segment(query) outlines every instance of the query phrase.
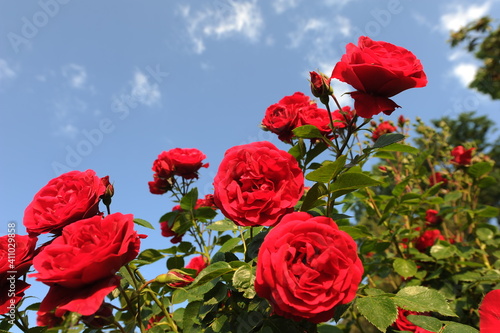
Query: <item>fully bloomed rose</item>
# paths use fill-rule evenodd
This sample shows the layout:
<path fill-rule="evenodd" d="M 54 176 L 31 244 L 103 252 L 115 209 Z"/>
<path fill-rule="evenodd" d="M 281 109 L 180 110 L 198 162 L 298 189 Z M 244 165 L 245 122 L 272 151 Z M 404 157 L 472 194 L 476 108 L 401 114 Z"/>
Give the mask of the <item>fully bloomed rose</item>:
<path fill-rule="evenodd" d="M 340 230 L 337 225 L 332 219 L 322 216 L 314 217 L 306 212 L 295 212 L 285 216 L 278 225 L 267 234 L 260 248 L 258 255 L 255 289 L 258 295 L 269 300 L 276 314 L 299 321 L 304 319 L 314 323 L 324 322 L 332 319 L 336 305 L 348 303 L 354 299 L 363 274 L 363 266 L 357 255 L 357 246 L 354 240 L 346 233 Z"/>
<path fill-rule="evenodd" d="M 481 333 L 497 333 L 500 326 L 500 289 L 496 289 L 489 292 L 485 295 L 483 299 L 479 308 L 480 330 Z"/>
<path fill-rule="evenodd" d="M 412 323 L 407 317 L 409 315 L 430 315 L 427 313 L 420 313 L 399 308 L 398 309 L 398 316 L 395 322 L 392 326 L 397 329 L 403 331 L 418 333 L 433 333 Z"/>
<path fill-rule="evenodd" d="M 83 172 L 77 171 L 71 171 L 55 178 L 50 181 L 34 196 L 33 200 L 27 207 L 24 214 L 23 223 L 30 235 L 38 235 L 44 233 L 53 233 L 58 234 L 64 226 L 82 219 L 92 217 L 99 213 L 99 208 L 98 206 L 100 198 L 105 192 L 106 188 L 102 181 L 93 170 L 87 170 Z"/>
<path fill-rule="evenodd" d="M 277 148 L 271 142 L 263 141 L 233 147 L 227 150 L 214 179 L 214 200 L 216 205 L 226 217 L 232 220 L 237 224 L 243 226 L 268 226 L 275 225 L 283 215 L 292 211 L 294 206 L 302 196 L 304 188 L 304 176 L 296 160 L 288 153 Z"/>
<path fill-rule="evenodd" d="M 357 91 L 351 93 L 351 97 L 355 100 L 355 108 L 358 115 L 364 118 L 369 118 L 381 112 L 389 115 L 399 106 L 389 98 L 407 89 L 426 86 L 427 79 L 420 61 L 416 58 L 414 54 L 406 49 L 383 41 L 374 41 L 365 36 L 360 36 L 357 46 L 351 43 L 346 46 L 346 52 L 333 70 L 331 77 L 347 83 L 354 87 Z"/>
<path fill-rule="evenodd" d="M 159 154 L 157 159 L 154 161 L 152 169 L 159 178 L 168 178 L 174 175 L 176 175 L 186 179 L 193 179 L 198 178 L 198 172 L 201 167 L 207 168 L 210 164 L 202 162 L 207 157 L 200 150 L 193 148 L 175 148 L 168 151 L 165 151 Z"/>
<path fill-rule="evenodd" d="M 452 157 L 453 155 L 453 159 L 450 161 L 459 165 L 469 165 L 471 164 L 472 154 L 475 149 L 476 148 L 471 148 L 466 150 L 463 146 L 456 146 L 451 152 Z"/>
<path fill-rule="evenodd" d="M 317 104 L 310 100 L 309 97 L 300 92 L 296 92 L 292 95 L 283 97 L 279 102 L 268 107 L 262 122 L 264 128 L 278 135 L 278 138 L 284 142 L 289 143 L 294 135 L 293 130 L 298 127 L 306 125 L 313 125 L 317 127 L 323 135 L 327 135 L 332 131 L 329 125 L 329 121 L 328 111 L 317 107 Z"/>
<path fill-rule="evenodd" d="M 60 317 L 67 311 L 77 312 L 85 316 L 93 315 L 100 307 L 106 295 L 116 288 L 119 284 L 119 278 L 115 274 L 122 266 L 135 258 L 138 254 L 141 238 L 146 236 L 138 235 L 134 228 L 133 216 L 129 214 L 114 213 L 105 217 L 97 216 L 79 221 L 65 227 L 61 235 L 43 249 L 33 260 L 33 265 L 37 273 L 29 275 L 48 285 L 50 289 L 40 306 L 39 315 L 43 317 L 45 313 L 55 310 L 55 315 Z"/>
<path fill-rule="evenodd" d="M 0 314 L 8 313 L 10 304 L 17 304 L 24 295 L 24 291 L 31 286 L 19 278 L 27 273 L 32 264 L 33 257 L 34 257 L 37 238 L 25 235 L 25 236 L 11 234 L 0 237 Z"/>

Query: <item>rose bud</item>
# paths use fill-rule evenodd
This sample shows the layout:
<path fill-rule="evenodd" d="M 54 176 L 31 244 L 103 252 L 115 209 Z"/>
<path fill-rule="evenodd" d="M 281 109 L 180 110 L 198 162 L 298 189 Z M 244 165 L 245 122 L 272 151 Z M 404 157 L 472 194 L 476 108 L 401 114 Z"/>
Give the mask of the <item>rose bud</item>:
<path fill-rule="evenodd" d="M 322 74 L 312 71 L 310 73 L 311 91 L 314 96 L 319 98 L 324 105 L 328 103 L 329 96 L 333 93 L 333 89 L 330 85 L 330 80 L 326 75 Z"/>

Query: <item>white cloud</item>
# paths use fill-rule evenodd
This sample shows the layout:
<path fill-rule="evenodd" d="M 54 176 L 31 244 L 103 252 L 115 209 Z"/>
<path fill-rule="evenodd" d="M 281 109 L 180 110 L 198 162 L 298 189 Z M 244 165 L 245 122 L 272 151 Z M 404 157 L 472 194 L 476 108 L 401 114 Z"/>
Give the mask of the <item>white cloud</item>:
<path fill-rule="evenodd" d="M 10 67 L 6 60 L 0 58 L 0 82 L 4 80 L 13 78 L 16 76 L 16 72 Z"/>
<path fill-rule="evenodd" d="M 489 12 L 491 5 L 491 1 L 487 1 L 482 4 L 483 5 L 475 4 L 466 5 L 462 4 L 449 4 L 446 8 L 446 13 L 443 14 L 440 19 L 440 28 L 446 32 L 455 31 L 466 25 L 468 23 L 484 16 Z"/>
<path fill-rule="evenodd" d="M 273 5 L 274 8 L 277 14 L 280 14 L 284 12 L 289 9 L 292 9 L 298 6 L 298 5 L 301 0 L 274 0 Z"/>
<path fill-rule="evenodd" d="M 470 63 L 466 63 L 462 62 L 454 66 L 453 71 L 453 75 L 458 78 L 461 83 L 464 87 L 468 87 L 469 85 L 473 80 L 477 71 L 478 67 L 477 65 Z"/>
<path fill-rule="evenodd" d="M 67 79 L 70 86 L 77 89 L 83 89 L 87 80 L 87 73 L 84 67 L 76 64 L 72 64 L 66 65 L 62 67 L 62 75 Z"/>
<path fill-rule="evenodd" d="M 138 70 L 134 75 L 134 78 L 132 84 L 131 95 L 133 99 L 147 106 L 151 106 L 158 103 L 161 98 L 161 93 L 159 89 L 158 84 L 154 83 L 152 84 L 150 83 L 147 75 L 142 72 Z"/>
<path fill-rule="evenodd" d="M 206 49 L 205 42 L 205 38 L 212 38 L 221 39 L 233 36 L 242 36 L 252 42 L 258 42 L 264 23 L 260 10 L 255 0 L 249 1 L 243 1 L 227 0 L 222 3 L 218 0 L 210 7 L 206 7 L 195 12 L 188 6 L 179 7 L 179 14 L 186 20 L 187 30 L 193 44 L 195 53 L 201 53 Z"/>
<path fill-rule="evenodd" d="M 330 74 L 336 62 L 340 57 L 339 52 L 343 52 L 345 48 L 346 42 L 340 39 L 343 37 L 350 37 L 352 33 L 352 26 L 350 20 L 346 17 L 338 15 L 332 19 L 312 18 L 298 22 L 296 29 L 289 34 L 290 42 L 289 47 L 299 49 L 307 50 L 305 56 L 309 66 L 319 70 L 328 75 Z M 341 27 L 340 34 L 332 33 L 331 28 L 332 25 Z"/>

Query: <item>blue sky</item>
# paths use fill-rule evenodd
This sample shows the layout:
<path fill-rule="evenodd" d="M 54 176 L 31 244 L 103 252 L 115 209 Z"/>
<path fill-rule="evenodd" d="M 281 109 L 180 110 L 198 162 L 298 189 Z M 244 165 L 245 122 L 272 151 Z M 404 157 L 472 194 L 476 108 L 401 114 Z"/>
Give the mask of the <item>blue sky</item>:
<path fill-rule="evenodd" d="M 151 164 L 161 151 L 177 147 L 201 149 L 206 155 L 211 168 L 202 171 L 198 186 L 201 194 L 212 193 L 211 183 L 224 152 L 231 146 L 263 140 L 271 141 L 283 149 L 289 149 L 271 134 L 260 130 L 259 125 L 268 106 L 299 90 L 309 95 L 308 72 L 317 69 L 329 74 L 343 53 L 347 43 L 355 42 L 361 34 L 408 48 L 421 60 L 429 80 L 428 87 L 403 92 L 393 100 L 403 107 L 385 119 L 395 120 L 400 115 L 413 119 L 417 116 L 427 120 L 474 110 L 500 123 L 500 103 L 466 88 L 478 66 L 476 60 L 459 48 L 451 49 L 447 43 L 449 31 L 485 14 L 500 19 L 500 1 L 477 1 L 455 0 L 443 2 L 400 0 L 373 1 L 351 0 L 325 0 L 321 1 L 287 0 L 128 1 L 27 0 L 23 1 L 0 1 L 0 190 L 0 220 L 4 222 L 17 221 L 19 234 L 25 234 L 22 222 L 23 212 L 35 193 L 51 179 L 64 171 L 94 169 L 99 176 L 109 175 L 116 189 L 111 210 L 127 213 L 154 223 L 174 205 L 168 197 L 149 194 L 147 183 L 152 177 Z M 170 244 L 155 231 L 142 231 L 150 235 L 142 247 L 166 248 Z M 335 82 L 336 95 L 351 90 L 348 86 Z M 345 96 L 340 103 L 352 106 L 352 101 Z"/>

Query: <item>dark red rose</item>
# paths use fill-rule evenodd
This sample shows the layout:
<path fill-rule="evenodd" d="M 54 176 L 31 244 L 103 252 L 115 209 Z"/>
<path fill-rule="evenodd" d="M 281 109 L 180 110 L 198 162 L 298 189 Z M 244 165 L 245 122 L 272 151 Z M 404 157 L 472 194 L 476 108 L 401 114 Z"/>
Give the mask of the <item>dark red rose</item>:
<path fill-rule="evenodd" d="M 148 182 L 150 192 L 153 194 L 158 194 L 160 195 L 165 193 L 172 189 L 172 185 L 169 180 L 170 179 L 159 178 L 158 176 L 154 176 L 154 181 L 152 181 Z"/>
<path fill-rule="evenodd" d="M 99 209 L 98 205 L 100 197 L 105 193 L 106 188 L 101 180 L 93 170 L 87 170 L 83 172 L 77 171 L 72 171 L 61 175 L 53 179 L 36 194 L 33 200 L 26 209 L 24 214 L 23 223 L 30 235 L 38 235 L 44 233 L 53 233 L 58 234 L 64 226 L 82 219 L 92 217 L 99 213 Z"/>
<path fill-rule="evenodd" d="M 112 304 L 107 303 L 103 303 L 99 309 L 91 316 L 82 316 L 81 318 L 82 322 L 86 325 L 91 328 L 101 328 L 114 322 L 112 309 L 113 310 Z"/>
<path fill-rule="evenodd" d="M 168 151 L 169 157 L 173 166 L 173 174 L 181 177 L 185 179 L 193 179 L 198 178 L 198 170 L 203 167 L 206 168 L 210 165 L 202 162 L 207 156 L 197 149 L 193 148 L 175 148 Z"/>
<path fill-rule="evenodd" d="M 431 229 L 433 230 L 425 230 L 415 241 L 415 248 L 421 252 L 424 252 L 435 244 L 437 240 L 444 240 L 444 237 L 439 230 L 435 229 Z"/>
<path fill-rule="evenodd" d="M 140 239 L 146 236 L 138 235 L 134 228 L 133 216 L 129 214 L 114 213 L 105 217 L 97 216 L 79 221 L 65 227 L 61 235 L 48 245 L 34 258 L 33 264 L 38 273 L 29 275 L 50 286 L 50 290 L 42 302 L 39 310 L 41 314 L 55 310 L 55 316 L 61 317 L 66 311 L 76 312 L 86 316 L 94 314 L 102 304 L 104 297 L 118 286 L 120 278 L 114 274 L 123 266 L 135 258 L 139 252 Z"/>
<path fill-rule="evenodd" d="M 444 185 L 448 183 L 448 179 L 446 176 L 439 172 L 436 172 L 430 175 L 429 179 L 430 186 L 433 186 L 438 183 L 444 183 L 441 185 Z"/>
<path fill-rule="evenodd" d="M 304 176 L 296 160 L 288 153 L 277 148 L 271 142 L 263 141 L 233 147 L 227 150 L 214 179 L 214 200 L 217 206 L 225 216 L 241 226 L 256 226 L 260 225 L 267 226 L 275 225 L 284 214 L 291 212 L 303 193 L 304 185 Z"/>
<path fill-rule="evenodd" d="M 392 326 L 397 329 L 403 331 L 413 332 L 418 333 L 433 333 L 423 328 L 417 326 L 408 320 L 407 316 L 410 315 L 424 315 L 428 316 L 430 314 L 426 313 L 420 313 L 399 308 L 398 309 L 398 316 L 395 322 Z"/>
<path fill-rule="evenodd" d="M 440 216 L 438 216 L 438 212 L 437 210 L 429 209 L 426 212 L 425 221 L 426 219 L 426 224 L 432 226 L 432 225 L 436 225 L 442 222 L 443 220 L 444 219 Z"/>
<path fill-rule="evenodd" d="M 353 110 L 348 106 L 346 106 L 341 109 L 343 110 L 338 110 L 338 109 L 333 112 L 332 113 L 332 118 L 334 122 L 333 125 L 338 128 L 343 128 L 347 127 L 350 122 L 351 124 L 351 122 L 355 115 L 355 110 Z"/>
<path fill-rule="evenodd" d="M 172 227 L 169 226 L 168 221 L 160 221 L 160 223 L 161 233 L 163 237 L 173 237 L 170 241 L 171 243 L 176 244 L 182 241 L 184 234 L 179 234 L 172 230 Z"/>
<path fill-rule="evenodd" d="M 475 149 L 476 148 L 472 148 L 465 150 L 464 146 L 456 146 L 451 152 L 452 157 L 453 155 L 453 159 L 450 161 L 459 165 L 469 165 L 471 164 L 472 154 Z"/>
<path fill-rule="evenodd" d="M 278 135 L 279 139 L 284 142 L 290 143 L 293 136 L 292 130 L 299 126 L 299 115 L 302 109 L 310 107 L 311 103 L 310 99 L 301 92 L 295 92 L 293 95 L 284 97 L 279 102 L 268 107 L 262 122 L 264 128 Z"/>
<path fill-rule="evenodd" d="M 304 109 L 300 116 L 299 126 L 308 125 L 312 125 L 316 126 L 323 136 L 327 136 L 333 132 L 330 126 L 330 119 L 328 115 L 328 111 L 324 109 L 317 108 L 314 103 L 313 106 Z"/>
<path fill-rule="evenodd" d="M 20 278 L 28 272 L 32 264 L 33 258 L 36 252 L 35 250 L 37 238 L 26 235 L 10 234 L 0 237 L 0 314 L 8 313 L 24 296 L 24 291 L 31 286 Z M 8 228 L 15 227 L 13 223 L 7 225 Z"/>
<path fill-rule="evenodd" d="M 381 112 L 391 114 L 398 105 L 389 98 L 407 89 L 426 86 L 427 79 L 420 61 L 409 51 L 401 47 L 382 41 L 374 41 L 365 36 L 361 36 L 358 41 L 358 46 L 351 43 L 346 46 L 346 52 L 333 70 L 331 78 L 336 78 L 353 86 L 357 91 L 350 94 L 355 101 L 355 108 L 358 115 L 364 118 L 369 118 Z"/>
<path fill-rule="evenodd" d="M 337 225 L 332 219 L 322 216 L 314 217 L 306 212 L 296 212 L 284 216 L 280 223 L 267 234 L 258 253 L 255 289 L 259 296 L 267 299 L 273 307 L 273 311 L 278 315 L 299 321 L 304 319 L 314 323 L 326 322 L 334 316 L 334 310 L 337 305 L 348 303 L 354 299 L 363 274 L 363 266 L 357 254 L 357 246 L 355 242 L 347 233 L 340 231 Z"/>
<path fill-rule="evenodd" d="M 500 326 L 500 289 L 496 289 L 489 292 L 485 295 L 483 299 L 479 308 L 479 318 L 480 322 L 479 324 L 481 333 L 497 333 Z"/>
<path fill-rule="evenodd" d="M 388 133 L 392 133 L 396 131 L 398 129 L 390 123 L 391 122 L 385 121 L 381 123 L 373 130 L 372 135 L 372 140 L 375 141 L 381 136 Z"/>
<path fill-rule="evenodd" d="M 171 161 L 169 152 L 165 151 L 164 151 L 159 154 L 157 158 L 153 163 L 153 165 L 152 170 L 153 170 L 155 174 L 155 178 L 166 179 L 167 179 L 173 176 L 173 162 Z"/>

